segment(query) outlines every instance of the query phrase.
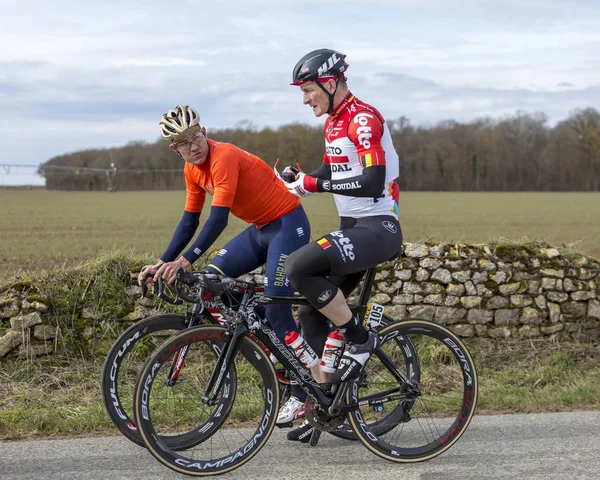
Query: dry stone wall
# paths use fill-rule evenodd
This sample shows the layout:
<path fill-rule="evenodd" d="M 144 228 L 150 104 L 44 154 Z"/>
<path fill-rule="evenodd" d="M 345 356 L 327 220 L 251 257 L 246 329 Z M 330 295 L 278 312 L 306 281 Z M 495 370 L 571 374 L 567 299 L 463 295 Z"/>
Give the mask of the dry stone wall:
<path fill-rule="evenodd" d="M 385 306 L 388 314 L 395 318 L 422 317 L 448 326 L 461 336 L 512 337 L 535 337 L 552 335 L 562 332 L 573 337 L 598 339 L 600 324 L 600 264 L 596 260 L 577 254 L 566 254 L 555 248 L 532 246 L 510 247 L 506 246 L 438 245 L 408 244 L 405 248 L 406 258 L 381 267 L 377 275 L 377 292 L 372 300 Z"/>
<path fill-rule="evenodd" d="M 425 318 L 447 326 L 462 337 L 521 338 L 563 336 L 578 339 L 597 341 L 600 336 L 600 264 L 597 260 L 575 253 L 537 244 L 520 246 L 451 244 L 405 244 L 405 257 L 380 266 L 371 300 L 384 306 L 387 314 L 396 319 L 415 317 Z M 0 358 L 11 357 L 29 358 L 61 351 L 66 339 L 75 338 L 93 343 L 100 338 L 106 342 L 135 321 L 163 310 L 164 304 L 152 298 L 143 298 L 132 272 L 130 285 L 124 288 L 124 315 L 118 318 L 105 318 L 96 305 L 80 306 L 71 313 L 72 321 L 59 326 L 49 318 L 55 307 L 45 298 L 32 299 L 27 290 L 10 288 L 0 293 Z M 245 277 L 262 283 L 263 276 L 260 271 L 255 271 Z M 114 332 L 112 337 L 105 335 L 109 331 Z M 101 353 L 103 349 L 92 350 Z"/>

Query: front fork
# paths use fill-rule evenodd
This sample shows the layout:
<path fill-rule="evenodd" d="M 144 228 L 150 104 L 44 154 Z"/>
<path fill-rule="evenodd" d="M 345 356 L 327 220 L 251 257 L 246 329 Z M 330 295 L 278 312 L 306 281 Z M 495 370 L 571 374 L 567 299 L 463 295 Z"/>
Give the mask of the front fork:
<path fill-rule="evenodd" d="M 217 405 L 217 398 L 220 393 L 226 373 L 230 366 L 230 362 L 236 353 L 238 348 L 238 344 L 240 337 L 247 335 L 249 331 L 245 324 L 237 323 L 233 332 L 225 332 L 226 335 L 232 335 L 231 340 L 226 344 L 226 348 L 221 349 L 215 367 L 207 385 L 205 392 L 202 398 L 202 402 L 210 406 Z"/>
<path fill-rule="evenodd" d="M 165 385 L 170 386 L 174 386 L 176 383 L 185 361 L 185 357 L 189 347 L 185 346 L 180 349 L 175 355 L 168 373 L 167 378 L 165 381 Z M 186 320 L 188 324 L 187 328 L 191 328 L 200 324 L 202 321 L 200 314 L 203 308 L 196 304 L 191 312 L 189 310 L 185 312 Z"/>
<path fill-rule="evenodd" d="M 167 377 L 165 383 L 167 386 L 171 386 L 175 385 L 180 373 L 184 363 L 186 354 L 189 347 L 185 346 L 176 352 Z"/>

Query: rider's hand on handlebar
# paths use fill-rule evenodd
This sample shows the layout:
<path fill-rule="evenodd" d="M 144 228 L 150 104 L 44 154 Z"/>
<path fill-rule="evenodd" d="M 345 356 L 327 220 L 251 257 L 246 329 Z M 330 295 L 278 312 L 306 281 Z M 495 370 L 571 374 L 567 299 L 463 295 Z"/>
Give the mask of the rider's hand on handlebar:
<path fill-rule="evenodd" d="M 143 267 L 138 275 L 138 286 L 142 286 L 145 280 L 149 281 L 154 284 L 154 279 L 153 277 L 156 273 L 162 264 L 161 261 L 155 265 L 147 265 Z"/>
<path fill-rule="evenodd" d="M 159 269 L 155 272 L 154 277 L 154 282 L 160 277 L 169 284 L 173 284 L 176 279 L 177 271 L 181 268 L 185 269 L 191 265 L 189 261 L 183 257 L 180 258 L 172 262 L 168 262 L 161 265 Z"/>

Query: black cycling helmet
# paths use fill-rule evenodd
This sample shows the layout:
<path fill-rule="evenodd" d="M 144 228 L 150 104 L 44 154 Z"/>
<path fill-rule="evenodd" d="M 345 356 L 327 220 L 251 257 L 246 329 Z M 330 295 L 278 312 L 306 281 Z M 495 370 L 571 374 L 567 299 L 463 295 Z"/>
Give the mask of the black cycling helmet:
<path fill-rule="evenodd" d="M 333 99 L 336 92 L 330 93 L 320 83 L 330 80 L 336 80 L 336 91 L 339 80 L 346 82 L 344 74 L 349 65 L 345 60 L 346 55 L 331 49 L 318 49 L 307 54 L 299 60 L 293 70 L 291 85 L 301 85 L 308 82 L 315 81 L 329 96 L 329 109 L 327 113 L 333 112 Z"/>
<path fill-rule="evenodd" d="M 326 81 L 330 79 L 345 79 L 343 73 L 347 70 L 348 66 L 345 60 L 346 55 L 330 49 L 319 49 L 306 54 L 295 66 L 293 72 L 291 85 L 299 85 L 311 81 Z"/>

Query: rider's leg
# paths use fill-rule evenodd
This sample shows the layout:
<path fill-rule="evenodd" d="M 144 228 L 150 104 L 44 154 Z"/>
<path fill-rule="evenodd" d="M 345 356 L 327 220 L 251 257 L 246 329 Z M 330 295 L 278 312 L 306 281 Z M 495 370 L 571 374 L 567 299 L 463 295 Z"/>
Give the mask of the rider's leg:
<path fill-rule="evenodd" d="M 320 358 L 323 352 L 323 348 L 330 330 L 327 322 L 327 318 L 322 315 L 318 310 L 311 306 L 299 306 L 297 313 L 299 323 L 302 329 L 302 336 Z M 311 373 L 314 379 L 319 383 L 327 383 L 329 380 L 329 375 L 321 370 L 319 361 L 315 366 L 311 367 Z"/>
<path fill-rule="evenodd" d="M 288 255 L 298 248 L 308 243 L 310 236 L 310 225 L 303 209 L 299 208 L 259 229 L 252 225 L 226 244 L 211 261 L 207 270 L 233 277 L 237 277 L 255 269 L 266 262 L 265 289 L 265 294 L 272 296 L 292 296 L 295 292 L 293 285 L 286 279 L 283 265 Z M 287 332 L 297 330 L 297 326 L 292 314 L 291 307 L 284 305 L 275 305 L 265 308 L 265 317 L 282 342 Z M 290 406 L 294 417 L 303 416 L 304 391 L 297 385 L 292 385 L 292 394 L 303 399 Z"/>
<path fill-rule="evenodd" d="M 317 242 L 309 244 L 291 255 L 286 264 L 286 273 L 299 292 L 303 293 L 322 315 L 326 317 L 339 327 L 346 343 L 345 351 L 364 344 L 367 350 L 360 349 L 360 355 L 352 364 L 353 369 L 352 376 L 359 374 L 370 353 L 375 347 L 366 329 L 352 315 L 346 303 L 344 295 L 327 275 L 334 274 L 361 274 L 365 266 L 358 262 L 352 265 L 361 269 L 352 273 L 345 264 L 340 268 L 337 255 L 326 250 L 335 250 L 329 246 L 336 241 L 332 239 L 325 248 Z M 318 382 L 325 383 L 329 377 L 320 372 L 315 367 L 312 374 Z M 324 335 L 319 335 L 319 343 L 316 351 L 322 353 L 324 344 Z M 337 371 L 331 376 L 330 382 L 341 383 L 336 377 Z"/>
<path fill-rule="evenodd" d="M 311 306 L 303 306 L 298 308 L 298 319 L 302 329 L 302 334 L 308 343 L 319 356 L 322 356 L 323 348 L 330 330 L 327 320 L 329 319 L 322 313 Z M 348 309 L 345 299 L 357 288 L 365 272 L 358 272 L 358 273 L 341 276 L 332 276 L 328 277 L 331 282 L 338 287 L 344 298 L 344 304 Z M 319 364 L 311 369 L 312 377 L 319 383 L 328 383 L 330 380 L 330 374 L 322 371 Z"/>
<path fill-rule="evenodd" d="M 265 263 L 267 253 L 266 249 L 260 247 L 255 238 L 255 226 L 250 226 L 232 239 L 210 260 L 206 270 L 235 278 L 247 273 L 261 266 Z"/>
<path fill-rule="evenodd" d="M 354 343 L 363 343 L 367 338 L 367 331 L 352 314 L 346 302 L 346 300 L 342 292 L 339 289 L 332 301 L 319 311 L 331 320 L 337 326 L 338 326 L 344 335 L 345 340 Z"/>
<path fill-rule="evenodd" d="M 338 369 L 331 377 L 332 383 L 340 383 L 345 379 L 357 376 L 377 345 L 377 337 L 371 334 L 353 317 L 345 301 L 344 296 L 325 275 L 342 275 L 359 272 L 369 267 L 390 259 L 401 249 L 402 236 L 399 224 L 391 217 L 369 217 L 356 221 L 354 226 L 326 235 L 321 239 L 306 246 L 291 255 L 286 264 L 286 273 L 299 292 L 305 295 L 311 304 L 341 329 L 346 343 L 346 347 Z"/>
<path fill-rule="evenodd" d="M 256 269 L 264 264 L 266 260 L 267 252 L 266 248 L 261 248 L 254 237 L 256 228 L 254 226 L 250 226 L 228 242 L 211 260 L 209 264 L 206 268 L 207 271 L 236 278 Z M 258 315 L 264 318 L 265 314 L 265 307 L 257 307 L 255 310 Z M 222 299 L 225 305 L 229 307 L 236 306 L 231 304 L 229 297 L 224 295 Z M 233 302 L 240 302 L 244 294 L 233 294 L 234 299 Z"/>
<path fill-rule="evenodd" d="M 274 297 L 281 296 L 293 296 L 296 290 L 286 276 L 284 267 L 286 259 L 295 251 L 308 243 L 310 236 L 310 226 L 302 206 L 298 208 L 258 230 L 256 236 L 259 245 L 266 250 L 265 279 L 265 295 Z M 287 331 L 297 331 L 297 327 L 289 305 L 269 305 L 266 310 L 267 319 L 275 332 L 278 338 L 283 341 Z"/>
<path fill-rule="evenodd" d="M 265 288 L 265 294 L 273 296 L 291 296 L 296 292 L 285 276 L 284 263 L 288 255 L 298 248 L 308 243 L 310 236 L 310 226 L 303 208 L 299 207 L 291 212 L 259 229 L 252 225 L 239 234 L 225 245 L 209 263 L 207 270 L 233 277 L 238 277 L 255 269 L 266 263 Z M 283 305 L 274 305 L 266 308 L 265 316 L 280 340 L 284 339 L 286 332 L 296 330 L 296 324 L 291 312 L 291 307 Z"/>
<path fill-rule="evenodd" d="M 303 209 L 299 207 L 278 220 L 267 225 L 259 232 L 259 243 L 267 248 L 267 256 L 265 268 L 265 294 L 272 297 L 283 296 L 289 297 L 295 295 L 295 289 L 286 276 L 284 266 L 286 260 L 291 253 L 308 243 L 310 236 L 310 225 Z M 287 332 L 297 331 L 297 324 L 293 317 L 291 305 L 271 305 L 266 308 L 266 317 L 279 339 L 283 341 Z M 307 395 L 292 377 L 290 399 L 282 407 L 278 415 L 277 424 L 288 424 L 294 420 L 304 416 L 304 403 Z"/>
<path fill-rule="evenodd" d="M 357 281 L 353 282 L 355 287 L 366 269 L 361 262 L 356 262 L 349 265 L 339 265 L 340 261 L 330 244 L 325 249 L 315 241 L 307 245 L 290 255 L 286 263 L 286 272 L 288 277 L 300 293 L 304 294 L 314 308 L 321 314 L 321 318 L 326 318 L 339 327 L 348 323 L 352 315 L 345 299 L 345 292 L 341 291 L 334 280 L 340 276 L 346 277 L 350 276 Z M 323 345 L 317 345 L 317 351 L 322 352 Z M 320 339 L 324 342 L 324 337 Z"/>

